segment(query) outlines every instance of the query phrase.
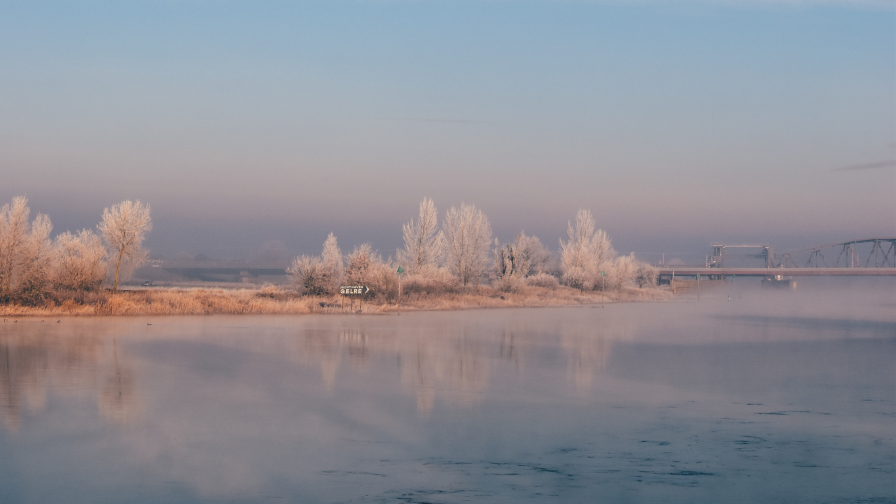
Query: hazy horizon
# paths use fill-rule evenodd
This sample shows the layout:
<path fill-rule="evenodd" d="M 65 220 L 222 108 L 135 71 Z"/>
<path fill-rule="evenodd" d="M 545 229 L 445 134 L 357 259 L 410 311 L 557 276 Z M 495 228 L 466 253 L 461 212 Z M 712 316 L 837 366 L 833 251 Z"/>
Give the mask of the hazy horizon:
<path fill-rule="evenodd" d="M 144 244 L 153 253 L 245 257 L 268 240 L 282 240 L 290 254 L 318 253 L 328 232 L 335 232 L 344 251 L 367 241 L 388 257 L 401 245 L 401 225 L 415 217 L 422 197 L 434 198 L 441 219 L 448 208 L 467 202 L 482 208 L 501 242 L 525 230 L 554 250 L 578 208 L 590 209 L 620 253 L 708 253 L 710 241 L 771 243 L 780 251 L 839 241 L 896 235 L 896 11 L 890 2 L 811 1 L 671 2 L 497 2 L 479 1 L 403 2 L 3 2 L 0 10 L 0 203 L 25 194 L 33 211 L 49 214 L 56 233 L 97 225 L 103 208 L 128 198 L 150 203 L 155 226 Z"/>

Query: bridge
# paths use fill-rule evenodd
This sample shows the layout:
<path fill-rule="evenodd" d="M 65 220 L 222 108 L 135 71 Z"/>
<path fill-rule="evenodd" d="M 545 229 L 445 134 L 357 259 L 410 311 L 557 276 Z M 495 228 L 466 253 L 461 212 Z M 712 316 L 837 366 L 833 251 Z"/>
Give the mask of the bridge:
<path fill-rule="evenodd" d="M 669 283 L 674 277 L 703 277 L 709 279 L 721 279 L 727 276 L 742 276 L 763 277 L 771 279 L 798 276 L 896 276 L 896 238 L 870 238 L 859 240 L 827 244 L 791 251 L 776 255 L 771 244 L 732 244 L 712 243 L 712 256 L 708 258 L 704 267 L 689 266 L 663 266 L 658 267 L 660 283 Z M 764 265 L 757 267 L 731 266 L 727 264 L 734 255 L 741 259 L 760 259 Z M 741 254 L 732 254 L 732 249 L 749 251 Z"/>

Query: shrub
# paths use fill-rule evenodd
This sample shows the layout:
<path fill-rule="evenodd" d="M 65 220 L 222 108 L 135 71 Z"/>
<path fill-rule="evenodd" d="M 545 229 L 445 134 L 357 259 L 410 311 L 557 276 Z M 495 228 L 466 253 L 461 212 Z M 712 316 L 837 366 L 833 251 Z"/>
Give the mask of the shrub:
<path fill-rule="evenodd" d="M 402 280 L 402 291 L 403 295 L 419 294 L 426 295 L 437 295 L 458 292 L 458 282 L 456 277 L 449 272 L 443 269 L 432 269 L 425 274 L 413 275 L 407 275 Z"/>
<path fill-rule="evenodd" d="M 393 299 L 397 296 L 398 284 L 397 274 L 391 264 L 385 263 L 377 252 L 373 251 L 370 243 L 364 243 L 353 250 L 347 257 L 345 273 L 346 282 L 353 285 L 365 285 L 371 289 L 373 297 L 382 297 L 386 299 Z"/>
<path fill-rule="evenodd" d="M 331 282 L 329 272 L 324 266 L 319 258 L 303 255 L 294 259 L 287 272 L 292 278 L 300 293 L 315 296 L 328 294 L 331 289 Z"/>
<path fill-rule="evenodd" d="M 559 286 L 559 281 L 555 276 L 545 273 L 537 273 L 526 278 L 526 284 L 530 286 L 555 289 Z"/>
<path fill-rule="evenodd" d="M 658 272 L 656 268 L 647 263 L 639 262 L 635 275 L 635 280 L 640 288 L 647 287 L 655 287 L 657 284 L 657 280 Z"/>
<path fill-rule="evenodd" d="M 287 272 L 300 292 L 307 295 L 323 295 L 337 293 L 343 278 L 343 259 L 334 234 L 330 232 L 324 244 L 322 255 L 318 257 L 303 255 L 294 259 Z"/>

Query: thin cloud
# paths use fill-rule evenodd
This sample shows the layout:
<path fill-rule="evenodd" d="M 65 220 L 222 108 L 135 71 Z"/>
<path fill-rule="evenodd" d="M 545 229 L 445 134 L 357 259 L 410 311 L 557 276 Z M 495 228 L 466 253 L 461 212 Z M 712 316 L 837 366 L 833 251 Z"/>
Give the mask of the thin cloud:
<path fill-rule="evenodd" d="M 877 169 L 896 168 L 896 159 L 867 163 L 839 167 L 832 170 L 833 171 L 856 171 Z"/>

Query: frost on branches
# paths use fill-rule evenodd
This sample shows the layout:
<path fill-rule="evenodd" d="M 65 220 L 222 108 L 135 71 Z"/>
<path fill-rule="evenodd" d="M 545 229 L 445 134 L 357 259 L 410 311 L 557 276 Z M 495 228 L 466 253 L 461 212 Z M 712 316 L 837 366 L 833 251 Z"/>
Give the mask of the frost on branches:
<path fill-rule="evenodd" d="M 30 223 L 30 211 L 26 197 L 17 197 L 0 209 L 0 299 L 7 301 L 17 298 L 27 301 L 35 301 L 45 295 L 46 285 L 50 275 L 50 260 L 52 253 L 49 237 L 52 227 L 50 220 L 46 215 L 40 214 Z"/>
<path fill-rule="evenodd" d="M 443 235 L 438 230 L 438 224 L 437 211 L 432 199 L 424 198 L 420 205 L 418 220 L 412 220 L 402 226 L 405 247 L 399 250 L 397 256 L 399 264 L 403 265 L 409 274 L 416 275 L 431 273 L 438 267 L 442 255 L 443 241 Z"/>
<path fill-rule="evenodd" d="M 484 214 L 473 205 L 462 204 L 460 209 L 453 207 L 447 212 L 443 228 L 447 268 L 458 280 L 461 284 L 465 286 L 474 282 L 479 285 L 482 275 L 486 273 L 488 262 L 488 249 L 491 243 L 492 234 L 490 225 Z"/>
<path fill-rule="evenodd" d="M 568 223 L 568 241 L 560 240 L 561 280 L 567 285 L 578 288 L 589 290 L 594 289 L 600 279 L 600 271 L 606 272 L 616 254 L 609 239 L 604 231 L 595 229 L 595 221 L 590 211 L 581 209 L 577 213 L 575 224 Z"/>
<path fill-rule="evenodd" d="M 149 204 L 144 205 L 139 201 L 126 200 L 122 202 L 104 210 L 98 229 L 109 251 L 110 258 L 115 264 L 115 271 L 112 292 L 116 293 L 122 264 L 125 260 L 128 266 L 133 267 L 142 263 L 146 259 L 146 254 L 142 247 L 142 243 L 146 235 L 152 228 Z"/>
<path fill-rule="evenodd" d="M 336 293 L 343 278 L 343 261 L 342 254 L 334 234 L 330 233 L 325 241 L 321 257 L 309 256 L 305 255 L 295 258 L 287 271 L 302 292 L 309 295 L 323 295 Z"/>

